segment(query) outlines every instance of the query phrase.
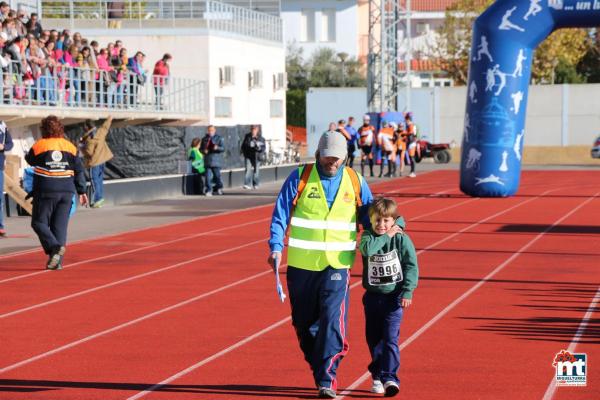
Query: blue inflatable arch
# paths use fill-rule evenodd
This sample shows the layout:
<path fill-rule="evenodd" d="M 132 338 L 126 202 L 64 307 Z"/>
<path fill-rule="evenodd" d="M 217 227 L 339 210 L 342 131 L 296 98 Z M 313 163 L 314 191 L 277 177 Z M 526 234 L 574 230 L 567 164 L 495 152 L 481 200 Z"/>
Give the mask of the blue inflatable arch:
<path fill-rule="evenodd" d="M 462 146 L 460 188 L 466 194 L 479 197 L 502 197 L 514 195 L 519 187 L 527 98 L 534 49 L 554 30 L 569 27 L 591 27 L 600 25 L 600 0 L 498 0 L 474 22 L 467 93 L 467 102 Z"/>

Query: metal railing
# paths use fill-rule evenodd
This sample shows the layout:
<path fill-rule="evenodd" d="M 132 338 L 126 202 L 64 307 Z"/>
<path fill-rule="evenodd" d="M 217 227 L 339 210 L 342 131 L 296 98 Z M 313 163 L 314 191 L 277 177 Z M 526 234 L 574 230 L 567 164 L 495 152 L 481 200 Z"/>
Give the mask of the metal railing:
<path fill-rule="evenodd" d="M 72 30 L 95 29 L 146 29 L 169 28 L 205 28 L 212 30 L 233 33 L 271 41 L 283 42 L 282 21 L 280 17 L 246 8 L 211 0 L 164 0 L 130 1 L 107 0 L 97 1 L 72 0 L 62 1 L 43 2 L 42 19 L 45 27 L 68 28 Z"/>
<path fill-rule="evenodd" d="M 33 106 L 59 108 L 116 110 L 148 112 L 153 112 L 160 118 L 160 113 L 181 114 L 192 117 L 207 117 L 206 82 L 194 79 L 148 75 L 147 77 L 128 71 L 121 72 L 69 66 L 65 64 L 47 65 L 43 67 L 30 64 L 26 61 L 11 61 L 2 71 L 2 78 L 0 82 L 0 92 L 2 96 L 0 106 Z"/>

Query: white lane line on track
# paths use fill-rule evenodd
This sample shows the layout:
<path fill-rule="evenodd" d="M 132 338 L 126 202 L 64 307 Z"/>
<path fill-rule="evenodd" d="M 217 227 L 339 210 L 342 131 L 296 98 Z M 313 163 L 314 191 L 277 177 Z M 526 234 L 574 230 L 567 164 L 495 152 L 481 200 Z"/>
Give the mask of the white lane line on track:
<path fill-rule="evenodd" d="M 578 206 L 571 210 L 566 214 L 557 220 L 549 227 L 532 239 L 477 283 L 447 306 L 400 345 L 398 349 L 403 350 L 448 313 L 492 278 L 551 230 L 597 197 L 600 193 L 596 193 L 594 196 L 589 198 Z M 366 372 L 345 389 L 337 398 L 341 400 L 367 380 L 370 376 L 370 372 Z"/>
<path fill-rule="evenodd" d="M 272 272 L 273 270 L 269 269 L 227 285 L 221 287 L 186 300 L 168 307 L 164 308 L 127 322 L 85 337 L 79 340 L 67 344 L 54 349 L 5 367 L 0 370 L 0 374 L 10 371 L 14 369 L 74 347 L 92 340 L 146 320 L 184 306 L 204 298 L 247 282 Z"/>
<path fill-rule="evenodd" d="M 270 219 L 270 217 L 260 219 L 236 225 L 233 225 L 222 228 L 185 236 L 172 240 L 136 248 L 120 252 L 113 253 L 103 256 L 93 258 L 80 261 L 63 266 L 64 269 L 80 265 L 103 260 L 123 255 L 125 255 L 158 247 L 175 243 L 200 237 L 228 230 L 234 229 L 266 221 Z M 18 280 L 28 277 L 34 276 L 46 273 L 56 273 L 56 271 L 44 270 L 34 272 L 0 280 L 0 284 Z"/>
<path fill-rule="evenodd" d="M 159 310 L 130 321 L 83 338 L 43 353 L 37 355 L 0 369 L 0 374 L 28 364 L 71 348 L 94 339 L 119 330 L 163 313 L 180 307 L 222 291 L 254 279 L 270 272 L 272 270 L 268 270 L 251 276 L 240 281 L 215 289 L 211 291 L 181 302 L 163 309 Z M 449 206 L 436 211 L 441 213 L 447 209 L 454 208 L 454 206 Z"/>
<path fill-rule="evenodd" d="M 0 319 L 2 319 L 36 309 L 63 301 L 98 291 L 104 289 L 152 275 L 177 268 L 191 263 L 218 256 L 260 243 L 267 239 L 261 239 L 252 242 L 248 242 L 242 245 L 215 252 L 188 260 L 174 264 L 158 269 L 139 274 L 106 284 L 73 293 L 69 295 L 57 298 L 6 313 L 0 315 Z"/>
<path fill-rule="evenodd" d="M 252 221 L 250 221 L 245 223 L 200 233 L 189 235 L 169 241 L 158 243 L 120 252 L 112 253 L 108 255 L 80 261 L 66 265 L 62 268 L 69 268 L 79 265 L 86 264 L 90 262 L 99 261 L 110 258 L 142 251 L 161 246 L 175 243 L 223 231 L 237 228 L 265 221 L 270 219 L 270 217 Z M 0 284 L 18 280 L 47 273 L 56 272 L 43 269 L 39 271 L 15 276 L 13 277 L 0 280 Z M 394 193 L 413 188 L 415 186 L 410 186 L 393 191 Z M 437 186 L 437 184 L 426 183 L 420 186 Z M 272 206 L 272 204 L 254 207 L 256 208 Z M 181 222 L 168 224 L 164 225 L 166 226 L 180 224 Z M 437 193 L 436 195 L 445 193 L 452 190 L 445 190 L 447 191 Z M 105 237 L 119 236 L 120 234 L 109 235 Z M 233 213 L 234 212 L 229 213 L 217 214 L 220 216 Z M 413 202 L 420 199 L 414 199 L 407 202 Z M 139 231 L 152 229 L 150 228 L 144 228 Z M 137 231 L 125 232 L 128 233 L 133 233 Z M 35 251 L 39 251 L 37 248 Z M 5 256 L 9 257 L 10 255 Z"/>
<path fill-rule="evenodd" d="M 98 236 L 91 238 L 73 241 L 68 243 L 69 246 L 89 241 L 103 240 L 108 238 L 135 233 L 141 232 L 158 228 L 164 228 L 176 225 L 185 224 L 195 221 L 213 218 L 237 213 L 241 213 L 266 207 L 272 206 L 272 203 L 265 204 L 249 207 L 249 208 L 229 210 L 221 213 L 196 217 L 191 219 L 172 222 L 167 222 L 163 224 L 156 225 L 114 233 Z M 0 259 L 11 258 L 40 251 L 39 247 L 31 249 L 0 255 Z M 432 183 L 420 183 L 406 188 L 416 188 L 429 185 L 435 185 Z M 436 171 L 427 171 L 420 174 L 422 176 Z M 379 186 L 379 182 L 374 184 Z M 382 185 L 387 182 L 381 182 Z"/>
<path fill-rule="evenodd" d="M 579 325 L 578 329 L 569 346 L 567 350 L 570 353 L 574 353 L 577 347 L 578 343 L 589 324 L 589 322 L 593 314 L 596 310 L 596 308 L 600 302 L 600 289 L 599 287 L 587 310 L 584 316 Z M 553 377 L 543 397 L 543 400 L 551 400 L 556 392 L 557 388 L 556 383 L 556 379 Z"/>
<path fill-rule="evenodd" d="M 217 358 L 228 353 L 233 350 L 250 341 L 245 339 L 236 343 L 229 347 L 224 349 L 208 358 L 202 360 L 195 364 L 148 388 L 127 399 L 128 400 L 135 400 L 145 396 L 175 380 L 188 374 L 196 369 Z M 518 207 L 528 203 L 540 197 L 545 194 L 559 189 L 546 191 L 541 195 L 524 201 L 473 224 L 461 231 L 476 227 L 482 223 L 490 219 L 506 213 Z M 290 320 L 290 316 L 279 321 L 259 332 L 252 335 L 252 340 L 282 324 L 286 321 Z M 416 253 L 420 254 L 435 246 L 451 239 L 457 235 L 454 233 Z M 350 290 L 362 284 L 362 280 L 359 280 L 351 285 Z M 454 208 L 455 205 L 444 208 L 443 210 Z M 467 203 L 469 200 L 460 203 Z M 436 212 L 441 212 L 441 209 Z M 346 388 L 346 391 L 351 390 Z M 367 373 L 367 377 L 370 375 Z M 363 377 L 358 379 L 363 379 Z M 359 382 L 356 386 L 360 384 Z"/>
<path fill-rule="evenodd" d="M 229 215 L 230 214 L 241 213 L 254 210 L 271 205 L 272 204 L 265 204 L 242 209 L 229 210 L 229 211 L 221 213 L 197 217 L 185 220 L 172 222 L 135 229 L 120 232 L 97 236 L 92 238 L 83 239 L 74 241 L 68 243 L 69 246 L 87 242 L 90 241 L 104 240 L 112 237 L 116 237 L 129 234 L 137 233 L 149 230 L 165 228 L 176 225 L 181 225 L 190 223 L 196 221 Z M 42 251 L 37 247 L 32 249 L 0 255 L 0 259 L 17 257 L 23 255 Z"/>
<path fill-rule="evenodd" d="M 124 283 L 165 271 L 169 270 L 194 262 L 204 259 L 220 255 L 256 244 L 267 239 L 263 239 L 252 242 L 239 246 L 225 250 L 212 253 L 206 255 L 163 267 L 159 269 L 150 271 L 109 283 L 84 290 L 43 302 L 2 314 L 0 314 L 0 319 L 16 315 L 67 300 L 108 288 Z M 473 199 L 467 201 L 417 217 L 420 218 L 443 211 L 473 200 Z M 439 192 L 434 195 L 404 202 L 397 204 L 405 204 L 424 199 L 430 198 L 442 193 L 449 192 L 447 191 Z M 237 228 L 244 225 L 237 225 Z M 258 222 L 264 221 L 260 219 Z"/>

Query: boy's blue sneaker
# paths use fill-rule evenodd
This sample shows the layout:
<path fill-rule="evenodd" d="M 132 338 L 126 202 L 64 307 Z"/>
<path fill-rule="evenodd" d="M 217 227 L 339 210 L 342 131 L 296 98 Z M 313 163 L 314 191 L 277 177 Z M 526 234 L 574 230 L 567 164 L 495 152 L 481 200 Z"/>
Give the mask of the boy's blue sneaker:
<path fill-rule="evenodd" d="M 385 398 L 386 397 L 392 397 L 398 394 L 399 392 L 399 386 L 396 382 L 392 381 L 389 381 L 384 383 Z"/>

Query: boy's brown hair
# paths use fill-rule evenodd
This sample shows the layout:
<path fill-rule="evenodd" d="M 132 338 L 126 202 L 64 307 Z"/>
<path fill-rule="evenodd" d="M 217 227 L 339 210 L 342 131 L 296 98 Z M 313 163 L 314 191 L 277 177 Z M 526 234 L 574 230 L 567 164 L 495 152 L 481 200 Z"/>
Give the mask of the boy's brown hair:
<path fill-rule="evenodd" d="M 378 198 L 376 198 L 370 206 L 368 211 L 369 217 L 372 220 L 375 216 L 384 218 L 389 217 L 397 218 L 397 206 L 396 202 L 392 199 L 381 197 Z"/>

